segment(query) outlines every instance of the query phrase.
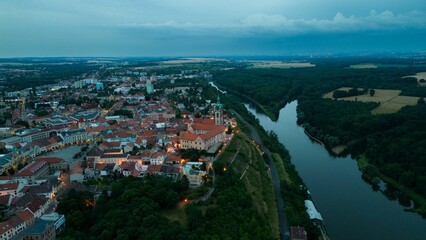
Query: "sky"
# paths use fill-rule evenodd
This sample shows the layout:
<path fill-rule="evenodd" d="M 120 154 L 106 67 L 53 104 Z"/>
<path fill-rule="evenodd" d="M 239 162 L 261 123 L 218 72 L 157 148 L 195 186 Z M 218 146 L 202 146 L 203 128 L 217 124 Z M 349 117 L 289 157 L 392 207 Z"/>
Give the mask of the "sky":
<path fill-rule="evenodd" d="M 274 56 L 346 53 L 411 52 L 426 52 L 426 2 L 422 0 L 278 0 L 122 0 L 0 0 L 0 57 L 39 57 L 84 56 L 136 57 L 153 56 L 252 56 L 267 55 Z"/>

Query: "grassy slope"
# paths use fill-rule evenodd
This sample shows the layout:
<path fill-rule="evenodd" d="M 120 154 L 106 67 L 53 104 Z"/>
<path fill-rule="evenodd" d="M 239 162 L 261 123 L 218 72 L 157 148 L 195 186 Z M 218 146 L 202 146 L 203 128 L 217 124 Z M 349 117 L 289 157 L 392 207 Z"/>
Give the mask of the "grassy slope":
<path fill-rule="evenodd" d="M 240 150 L 231 166 L 235 172 L 241 176 L 249 164 L 249 167 L 241 180 L 245 185 L 248 192 L 252 194 L 253 205 L 264 219 L 269 223 L 273 235 L 279 238 L 278 216 L 275 201 L 275 197 L 273 191 L 272 184 L 266 170 L 267 168 L 262 156 L 255 146 L 240 132 L 234 139 L 230 146 L 229 145 L 230 154 L 225 154 L 228 150 L 220 157 L 226 159 L 230 162 L 235 154 L 235 146 L 239 144 Z"/>

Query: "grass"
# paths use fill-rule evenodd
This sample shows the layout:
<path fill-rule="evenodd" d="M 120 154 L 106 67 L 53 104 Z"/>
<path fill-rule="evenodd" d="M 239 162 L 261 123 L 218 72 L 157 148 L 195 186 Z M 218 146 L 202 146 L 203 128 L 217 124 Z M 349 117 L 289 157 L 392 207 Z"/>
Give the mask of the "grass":
<path fill-rule="evenodd" d="M 253 205 L 258 211 L 262 217 L 269 225 L 274 235 L 278 238 L 279 236 L 278 214 L 275 201 L 275 198 L 271 181 L 266 170 L 267 168 L 263 158 L 257 148 L 243 134 L 242 138 L 233 138 L 239 142 L 234 144 L 240 144 L 240 151 L 237 156 L 232 165 L 233 170 L 237 174 L 242 175 L 249 164 L 249 167 L 241 180 L 244 184 L 248 192 L 251 193 Z"/>
<path fill-rule="evenodd" d="M 370 96 L 368 93 L 363 95 L 349 97 L 339 98 L 338 101 L 349 101 L 372 102 L 378 102 L 381 104 L 370 112 L 373 114 L 385 114 L 394 113 L 400 110 L 402 107 L 410 105 L 416 105 L 419 98 L 410 96 L 398 96 L 402 92 L 399 90 L 375 89 L 375 93 L 374 96 Z M 333 99 L 332 98 L 334 90 L 324 95 L 323 98 Z M 338 90 L 348 91 L 351 88 L 345 87 L 337 89 Z"/>
<path fill-rule="evenodd" d="M 357 161 L 358 169 L 362 171 L 368 164 L 368 159 L 363 155 L 357 159 Z"/>
<path fill-rule="evenodd" d="M 251 194 L 252 198 L 253 207 L 257 209 L 261 218 L 269 225 L 272 233 L 278 240 L 279 236 L 279 224 L 278 215 L 272 183 L 268 175 L 265 162 L 257 147 L 252 143 L 250 138 L 241 132 L 236 135 L 217 161 L 224 161 L 228 163 L 228 165 L 237 152 L 238 147 L 240 149 L 231 167 L 237 175 L 241 176 L 248 166 L 249 167 L 241 180 L 242 184 L 246 187 L 247 192 Z M 183 227 L 187 228 L 187 217 L 185 211 L 185 203 L 179 203 L 174 209 L 164 210 L 159 213 L 170 220 L 179 222 Z M 205 212 L 207 207 L 203 207 L 202 211 Z M 277 159 L 277 161 L 282 163 L 282 159 Z M 195 188 L 193 191 L 197 191 Z"/>
<path fill-rule="evenodd" d="M 276 153 L 272 153 L 273 158 L 279 175 L 281 181 L 285 181 L 289 183 L 291 183 L 290 177 L 289 176 L 285 169 L 284 165 L 283 160 L 280 156 L 280 155 Z"/>

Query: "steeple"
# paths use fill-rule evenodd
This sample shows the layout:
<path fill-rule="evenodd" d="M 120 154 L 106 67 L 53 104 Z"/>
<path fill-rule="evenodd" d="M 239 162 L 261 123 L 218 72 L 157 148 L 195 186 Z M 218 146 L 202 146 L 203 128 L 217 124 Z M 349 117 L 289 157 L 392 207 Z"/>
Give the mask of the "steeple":
<path fill-rule="evenodd" d="M 223 104 L 220 103 L 220 98 L 218 94 L 217 101 L 214 106 L 215 110 L 218 109 L 223 109 Z"/>
<path fill-rule="evenodd" d="M 220 98 L 218 95 L 217 99 L 217 103 L 215 103 L 214 107 L 214 111 L 215 125 L 223 125 L 223 104 L 220 103 Z"/>

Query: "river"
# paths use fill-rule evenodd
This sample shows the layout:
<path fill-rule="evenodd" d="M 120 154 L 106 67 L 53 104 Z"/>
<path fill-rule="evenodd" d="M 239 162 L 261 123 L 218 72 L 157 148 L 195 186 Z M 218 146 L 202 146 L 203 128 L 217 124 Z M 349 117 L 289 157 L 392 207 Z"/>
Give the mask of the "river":
<path fill-rule="evenodd" d="M 313 141 L 305 134 L 303 129 L 296 122 L 296 113 L 297 101 L 293 101 L 280 110 L 277 122 L 271 121 L 266 115 L 259 113 L 253 108 L 246 104 L 247 109 L 257 117 L 265 130 L 276 132 L 281 143 L 285 145 L 291 155 L 291 159 L 310 191 L 318 211 L 322 214 L 326 227 L 331 238 L 340 240 L 381 239 L 389 240 L 393 239 L 422 240 L 426 239 L 426 220 L 417 214 L 404 211 L 404 207 L 396 201 L 392 201 L 387 198 L 382 193 L 373 191 L 370 185 L 363 181 L 355 160 L 349 157 L 332 157 L 323 146 Z"/>

